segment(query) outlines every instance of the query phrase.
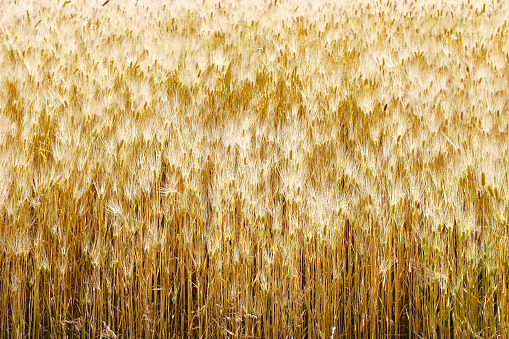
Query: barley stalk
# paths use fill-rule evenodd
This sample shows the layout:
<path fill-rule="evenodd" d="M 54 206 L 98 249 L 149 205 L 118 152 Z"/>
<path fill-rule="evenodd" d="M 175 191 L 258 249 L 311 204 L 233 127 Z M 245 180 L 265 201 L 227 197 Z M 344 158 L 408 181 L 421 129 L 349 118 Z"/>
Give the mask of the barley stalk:
<path fill-rule="evenodd" d="M 0 192 L 0 337 L 205 337 L 354 337 L 509 337 L 508 249 L 509 229 L 507 86 L 508 65 L 507 22 L 508 6 L 504 1 L 407 2 L 392 1 L 336 2 L 273 1 L 255 4 L 244 0 L 230 3 L 174 1 L 74 2 L 2 2 L 0 20 Z"/>

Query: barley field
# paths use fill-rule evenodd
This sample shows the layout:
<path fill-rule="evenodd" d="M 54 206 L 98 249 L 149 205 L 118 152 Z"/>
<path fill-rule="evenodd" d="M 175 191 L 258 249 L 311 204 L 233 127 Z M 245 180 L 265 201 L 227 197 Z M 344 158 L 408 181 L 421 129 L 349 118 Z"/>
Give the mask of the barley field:
<path fill-rule="evenodd" d="M 504 1 L 333 1 L 115 1 L 5 1 L 0 2 L 0 338 L 363 338 L 509 338 L 509 5 Z"/>

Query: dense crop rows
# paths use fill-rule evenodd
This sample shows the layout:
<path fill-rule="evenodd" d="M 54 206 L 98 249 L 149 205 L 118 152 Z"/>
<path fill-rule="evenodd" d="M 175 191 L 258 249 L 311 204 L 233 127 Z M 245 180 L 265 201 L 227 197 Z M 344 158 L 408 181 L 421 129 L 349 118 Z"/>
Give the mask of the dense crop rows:
<path fill-rule="evenodd" d="M 173 2 L 166 4 L 113 0 L 104 6 L 92 1 L 0 2 L 0 337 L 310 337 L 475 337 L 509 336 L 509 163 L 508 88 L 509 72 L 508 7 L 502 2 L 477 3 L 381 2 L 323 4 L 315 2 Z"/>

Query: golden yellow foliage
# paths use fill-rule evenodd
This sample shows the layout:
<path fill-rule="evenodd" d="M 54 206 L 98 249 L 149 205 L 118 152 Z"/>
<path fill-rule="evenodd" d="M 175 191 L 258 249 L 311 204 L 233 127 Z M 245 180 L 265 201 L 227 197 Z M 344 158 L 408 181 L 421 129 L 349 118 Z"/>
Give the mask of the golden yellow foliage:
<path fill-rule="evenodd" d="M 3 1 L 0 9 L 0 337 L 267 337 L 446 337 L 509 337 L 509 189 L 508 88 L 509 70 L 508 7 L 504 1 L 478 2 L 375 1 L 330 3 L 310 1 L 149 2 L 147 1 Z"/>

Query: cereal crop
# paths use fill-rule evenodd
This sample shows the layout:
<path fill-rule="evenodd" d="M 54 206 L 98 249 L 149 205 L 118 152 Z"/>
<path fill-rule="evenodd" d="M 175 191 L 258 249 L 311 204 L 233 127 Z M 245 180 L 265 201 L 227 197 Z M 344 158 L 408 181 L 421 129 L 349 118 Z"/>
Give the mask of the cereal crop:
<path fill-rule="evenodd" d="M 379 338 L 384 337 L 509 338 L 509 7 L 505 1 L 209 1 L 81 1 L 0 1 L 0 338 Z"/>

